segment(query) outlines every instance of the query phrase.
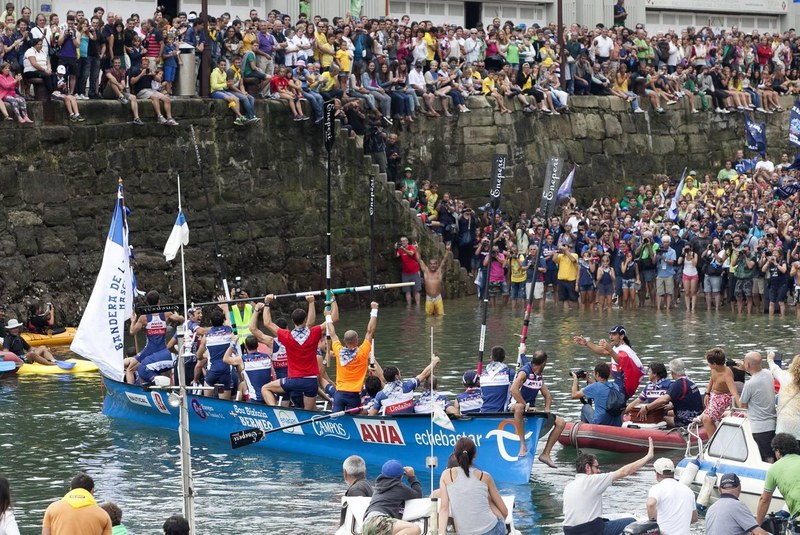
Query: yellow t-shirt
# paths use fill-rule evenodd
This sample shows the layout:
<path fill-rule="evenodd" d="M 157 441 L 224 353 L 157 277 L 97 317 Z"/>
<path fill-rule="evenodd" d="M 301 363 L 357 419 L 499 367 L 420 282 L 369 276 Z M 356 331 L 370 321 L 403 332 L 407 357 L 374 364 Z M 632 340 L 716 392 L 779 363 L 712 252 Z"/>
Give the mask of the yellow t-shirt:
<path fill-rule="evenodd" d="M 345 347 L 338 340 L 333 342 L 332 347 L 333 353 L 336 359 L 336 391 L 360 393 L 362 390 L 369 360 L 369 356 L 371 351 L 371 342 L 365 339 L 356 350 L 355 355 L 350 355 L 347 364 L 342 364 L 341 351 L 351 352 L 352 351 Z"/>
<path fill-rule="evenodd" d="M 330 74 L 330 72 L 325 72 L 320 75 L 320 91 L 324 93 L 328 92 L 334 88 L 336 81 L 335 77 Z"/>
<path fill-rule="evenodd" d="M 526 281 L 527 275 L 527 270 L 522 268 L 522 263 L 524 256 L 520 255 L 517 257 L 513 257 L 510 259 L 511 271 L 511 282 L 521 283 Z"/>
<path fill-rule="evenodd" d="M 494 80 L 490 77 L 486 77 L 482 82 L 482 93 L 487 96 L 491 94 L 495 89 L 495 85 Z"/>
<path fill-rule="evenodd" d="M 219 91 L 223 91 L 227 90 L 227 75 L 225 71 L 218 68 L 212 70 L 210 78 L 210 88 L 211 92 Z"/>
<path fill-rule="evenodd" d="M 428 189 L 425 193 L 426 197 L 426 201 L 427 211 L 430 215 L 437 215 L 436 205 L 438 198 L 438 193 L 435 193 Z"/>
<path fill-rule="evenodd" d="M 568 255 L 560 253 L 556 255 L 555 262 L 558 267 L 557 279 L 560 281 L 576 282 L 578 273 L 578 255 L 574 253 L 568 253 Z"/>
<path fill-rule="evenodd" d="M 423 38 L 427 46 L 427 53 L 426 60 L 430 61 L 434 60 L 436 49 L 436 44 L 435 40 L 429 32 L 426 32 Z"/>
<path fill-rule="evenodd" d="M 241 56 L 246 52 L 254 49 L 254 44 L 257 40 L 255 33 L 247 32 L 243 37 L 242 45 L 240 51 Z"/>
<path fill-rule="evenodd" d="M 328 43 L 326 35 L 318 30 L 315 34 L 315 38 L 317 42 L 317 48 L 314 56 L 320 63 L 322 67 L 329 67 L 333 62 L 334 58 L 333 54 L 334 50 L 332 45 Z"/>
<path fill-rule="evenodd" d="M 341 49 L 336 52 L 335 57 L 336 61 L 339 66 L 342 73 L 351 73 L 351 60 L 349 51 Z"/>
<path fill-rule="evenodd" d="M 693 201 L 700 190 L 696 187 L 691 188 L 687 185 L 682 189 L 681 194 L 681 196 L 689 195 Z"/>

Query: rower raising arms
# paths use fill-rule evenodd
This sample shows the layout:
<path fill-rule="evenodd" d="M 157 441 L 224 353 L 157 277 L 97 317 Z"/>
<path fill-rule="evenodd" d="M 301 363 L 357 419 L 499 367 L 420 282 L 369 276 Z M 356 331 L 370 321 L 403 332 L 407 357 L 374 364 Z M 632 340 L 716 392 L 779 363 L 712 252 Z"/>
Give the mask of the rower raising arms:
<path fill-rule="evenodd" d="M 530 361 L 522 367 L 515 377 L 511 387 L 511 396 L 515 402 L 512 406 L 515 420 L 515 425 L 520 441 L 519 457 L 527 456 L 527 447 L 524 435 L 524 424 L 523 417 L 526 410 L 533 410 L 536 403 L 537 394 L 541 392 L 544 399 L 544 412 L 550 412 L 552 397 L 543 380 L 543 372 L 547 362 L 547 354 L 542 351 L 536 351 Z M 555 425 L 551 431 L 544 449 L 539 457 L 540 461 L 552 468 L 556 467 L 550 456 L 551 451 L 566 424 L 565 420 L 559 416 L 555 416 Z"/>
<path fill-rule="evenodd" d="M 135 310 L 132 315 L 129 333 L 134 336 L 144 328 L 147 339 L 144 349 L 134 357 L 126 358 L 124 362 L 126 369 L 126 381 L 130 384 L 135 383 L 135 375 L 138 370 L 143 369 L 139 374 L 141 382 L 150 382 L 158 373 L 172 367 L 172 356 L 166 345 L 166 335 L 168 323 L 178 325 L 184 322 L 183 316 L 172 312 L 164 312 L 156 314 L 148 314 L 137 317 Z M 160 303 L 160 294 L 152 289 L 145 298 L 148 305 L 155 306 Z"/>
<path fill-rule="evenodd" d="M 308 312 L 299 308 L 294 310 L 291 316 L 294 327 L 291 331 L 279 328 L 271 319 L 270 307 L 275 295 L 271 294 L 265 297 L 266 302 L 263 314 L 264 325 L 267 330 L 275 334 L 278 341 L 286 347 L 288 366 L 288 377 L 265 384 L 261 391 L 267 405 L 277 405 L 275 394 L 302 394 L 305 410 L 314 410 L 316 404 L 319 370 L 316 353 L 317 346 L 323 334 L 321 326 L 314 325 L 315 317 L 314 296 L 305 296 L 308 303 Z M 338 307 L 334 299 L 331 306 L 331 321 L 338 321 Z"/>
<path fill-rule="evenodd" d="M 238 339 L 230 326 L 225 324 L 225 313 L 218 308 L 210 313 L 211 328 L 203 338 L 198 347 L 198 354 L 203 354 L 207 349 L 209 356 L 205 382 L 205 386 L 221 386 L 222 390 L 219 394 L 219 399 L 231 399 L 234 382 L 231 366 L 235 366 L 241 380 L 241 371 L 243 367 L 242 359 L 237 355 L 235 350 Z M 204 395 L 211 395 L 210 391 L 206 391 Z"/>
<path fill-rule="evenodd" d="M 358 332 L 351 330 L 345 331 L 343 345 L 335 331 L 332 319 L 327 319 L 329 332 L 332 342 L 332 355 L 336 361 L 336 382 L 332 407 L 333 412 L 356 408 L 361 406 L 361 395 L 368 367 L 374 334 L 377 326 L 378 302 L 372 302 L 369 320 L 364 340 L 359 346 Z"/>
<path fill-rule="evenodd" d="M 369 409 L 369 415 L 373 416 L 383 412 L 388 415 L 414 412 L 413 390 L 431 374 L 433 369 L 440 361 L 439 357 L 434 355 L 431 363 L 419 374 L 414 378 L 403 381 L 399 369 L 394 366 L 387 366 L 384 370 L 384 376 L 386 383 L 383 389 L 376 395 L 372 405 Z"/>
<path fill-rule="evenodd" d="M 451 254 L 450 249 L 446 252 L 440 263 L 438 259 L 431 259 L 428 266 L 424 263 L 417 249 L 415 254 L 423 275 L 426 297 L 425 311 L 427 315 L 444 315 L 444 309 L 442 297 L 443 273 Z"/>

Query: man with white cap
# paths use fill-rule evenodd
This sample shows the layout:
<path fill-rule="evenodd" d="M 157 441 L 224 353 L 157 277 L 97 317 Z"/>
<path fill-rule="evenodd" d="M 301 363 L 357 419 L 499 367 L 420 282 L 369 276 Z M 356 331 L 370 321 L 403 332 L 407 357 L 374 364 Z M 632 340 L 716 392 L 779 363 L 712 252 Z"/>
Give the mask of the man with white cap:
<path fill-rule="evenodd" d="M 656 311 L 660 310 L 663 298 L 664 304 L 664 309 L 668 311 L 671 307 L 674 288 L 673 276 L 674 272 L 674 267 L 677 263 L 677 257 L 676 253 L 671 247 L 671 237 L 665 233 L 661 239 L 663 241 L 656 254 L 656 263 L 657 267 L 656 276 Z"/>
<path fill-rule="evenodd" d="M 657 522 L 661 533 L 665 535 L 689 535 L 691 525 L 697 521 L 697 511 L 695 505 L 695 497 L 692 490 L 674 479 L 675 466 L 669 458 L 659 458 L 653 463 L 657 482 L 648 492 L 647 509 L 649 519 Z"/>
<path fill-rule="evenodd" d="M 3 349 L 13 353 L 22 359 L 29 363 L 37 363 L 45 365 L 55 365 L 55 359 L 46 346 L 31 347 L 20 335 L 20 328 L 22 325 L 16 318 L 12 318 L 6 325 L 6 334 L 3 340 Z"/>
<path fill-rule="evenodd" d="M 708 510 L 705 515 L 706 527 L 705 535 L 768 535 L 768 533 L 757 524 L 755 518 L 746 505 L 738 500 L 741 490 L 741 483 L 736 473 L 727 473 L 722 475 L 719 485 L 719 498 Z"/>

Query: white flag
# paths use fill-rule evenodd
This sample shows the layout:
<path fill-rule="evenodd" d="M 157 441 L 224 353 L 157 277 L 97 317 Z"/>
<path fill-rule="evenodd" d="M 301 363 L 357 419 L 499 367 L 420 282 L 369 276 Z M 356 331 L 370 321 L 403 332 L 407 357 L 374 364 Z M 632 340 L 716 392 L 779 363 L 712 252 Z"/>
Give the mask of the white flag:
<path fill-rule="evenodd" d="M 70 348 L 70 350 L 94 362 L 105 376 L 118 381 L 123 381 L 124 337 L 125 321 L 130 318 L 133 308 L 133 278 L 129 259 L 128 234 L 123 203 L 122 186 L 119 185 L 118 195 L 105 247 L 102 264 L 93 290 Z"/>
<path fill-rule="evenodd" d="M 432 417 L 433 423 L 441 427 L 449 430 L 455 432 L 455 429 L 450 419 L 443 408 L 441 407 L 439 403 L 434 403 L 434 408 Z"/>
<path fill-rule="evenodd" d="M 187 246 L 189 242 L 189 229 L 182 210 L 178 214 L 175 224 L 166 244 L 163 253 L 167 262 L 174 259 L 178 253 L 181 245 Z"/>

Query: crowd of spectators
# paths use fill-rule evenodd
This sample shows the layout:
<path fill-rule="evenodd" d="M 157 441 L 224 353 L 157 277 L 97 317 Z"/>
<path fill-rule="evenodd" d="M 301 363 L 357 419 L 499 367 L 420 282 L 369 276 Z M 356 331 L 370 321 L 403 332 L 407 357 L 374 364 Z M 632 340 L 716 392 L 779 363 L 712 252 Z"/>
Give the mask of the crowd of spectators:
<path fill-rule="evenodd" d="M 226 100 L 239 125 L 257 120 L 253 111 L 254 98 L 271 98 L 286 101 L 296 122 L 308 119 L 301 103 L 308 100 L 315 122 L 322 122 L 322 100 L 336 99 L 342 121 L 357 135 L 364 135 L 370 124 L 412 123 L 421 112 L 431 118 L 469 112 L 467 97 L 483 94 L 501 113 L 512 113 L 511 101 L 518 101 L 524 113 L 569 114 L 568 99 L 576 94 L 614 95 L 629 102 L 634 112 L 641 112 L 640 101 L 646 98 L 657 112 L 685 98 L 691 111 L 712 110 L 721 113 L 750 109 L 765 112 L 782 111 L 777 95 L 800 93 L 800 57 L 796 32 L 767 33 L 689 28 L 649 34 L 641 23 L 628 27 L 622 0 L 615 6 L 613 27 L 570 25 L 559 42 L 556 24 L 541 26 L 497 19 L 473 28 L 400 18 L 336 17 L 331 20 L 303 14 L 295 21 L 274 9 L 262 18 L 254 8 L 242 19 L 225 13 L 205 19 L 192 12 L 168 16 L 160 8 L 148 19 L 134 13 L 126 18 L 98 7 L 89 15 L 79 11 L 33 15 L 29 6 L 18 9 L 9 1 L 0 21 L 0 113 L 27 123 L 24 99 L 32 96 L 31 84 L 42 84 L 49 97 L 65 101 L 72 121 L 80 121 L 79 102 L 88 99 L 117 99 L 131 109 L 134 124 L 140 124 L 136 100 L 150 100 L 161 124 L 177 125 L 169 111 L 169 99 L 183 63 L 180 48 L 183 44 L 194 46 L 197 71 L 201 53 L 208 47 L 211 59 L 211 96 Z"/>
<path fill-rule="evenodd" d="M 556 216 L 547 219 L 540 214 L 492 212 L 489 204 L 475 208 L 443 191 L 429 180 L 416 181 L 412 167 L 404 168 L 397 185 L 431 231 L 440 235 L 455 257 L 474 277 L 480 295 L 483 288 L 490 254 L 494 259 L 487 287 L 493 303 L 525 300 L 532 290 L 540 312 L 550 300 L 567 311 L 579 307 L 584 310 L 651 307 L 667 310 L 680 306 L 693 313 L 701 296 L 707 310 L 719 310 L 728 304 L 734 312 L 785 314 L 787 305 L 800 301 L 800 210 L 800 174 L 786 153 L 777 164 L 766 158 L 747 159 L 741 150 L 717 172 L 700 174 L 690 169 L 679 193 L 680 177 L 658 175 L 646 182 L 625 187 L 618 197 L 601 197 L 581 207 L 574 197 L 560 206 Z M 671 218 L 669 209 L 676 198 L 675 212 Z M 492 217 L 497 228 L 492 238 Z"/>

